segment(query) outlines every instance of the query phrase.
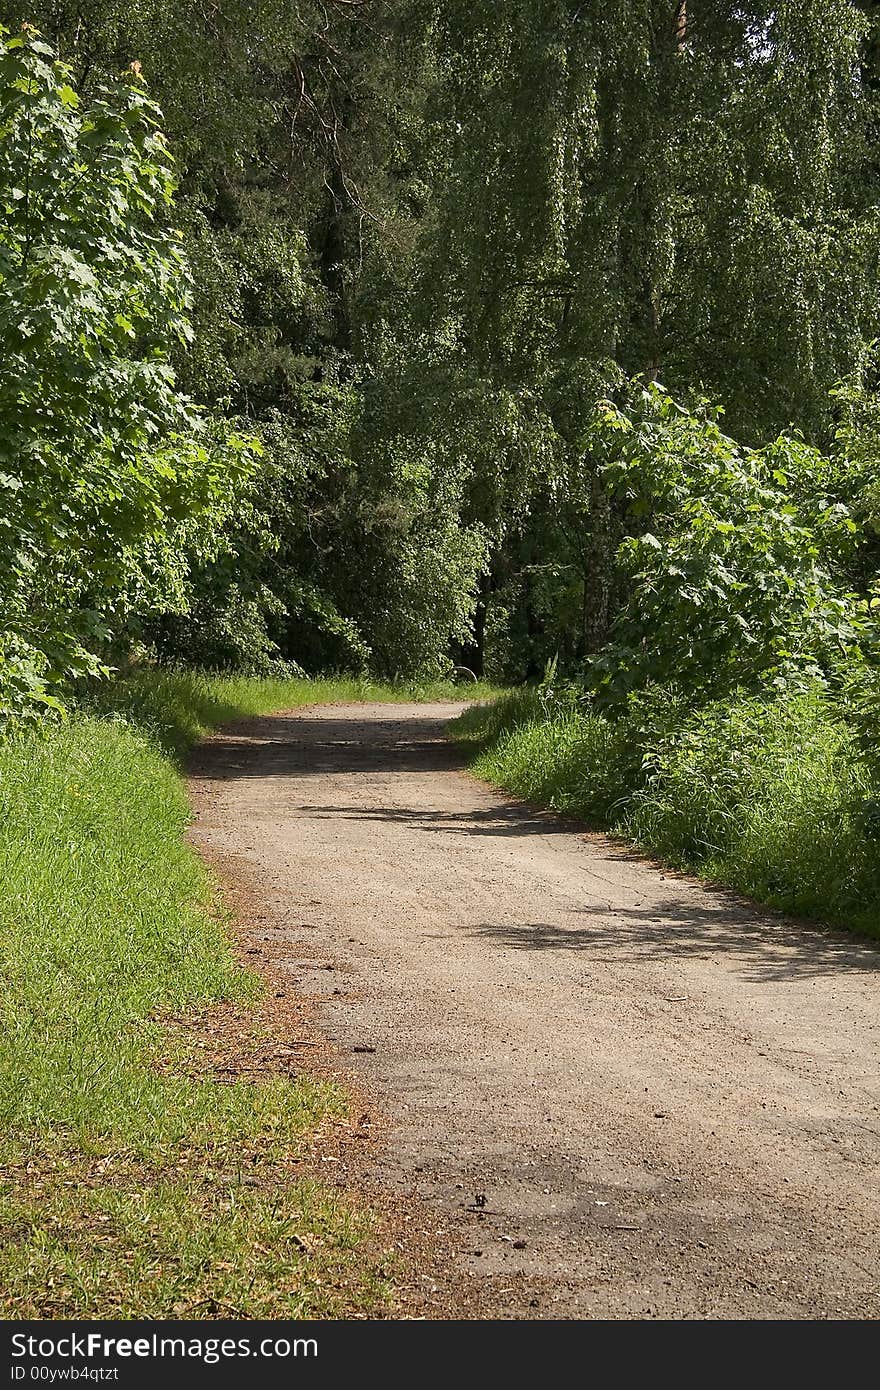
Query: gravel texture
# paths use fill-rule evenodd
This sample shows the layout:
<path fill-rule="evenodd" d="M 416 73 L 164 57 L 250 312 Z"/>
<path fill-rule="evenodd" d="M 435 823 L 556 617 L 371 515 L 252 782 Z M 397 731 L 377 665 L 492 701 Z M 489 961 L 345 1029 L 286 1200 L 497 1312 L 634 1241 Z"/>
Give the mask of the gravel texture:
<path fill-rule="evenodd" d="M 420 1275 L 439 1312 L 510 1318 L 874 1318 L 880 1313 L 880 1141 L 880 954 L 873 946 L 768 916 L 732 897 L 658 868 L 603 837 L 513 801 L 469 776 L 443 728 L 460 706 L 374 705 L 324 706 L 242 723 L 202 745 L 193 764 L 194 840 L 216 863 L 239 864 L 259 890 L 276 963 L 300 997 L 313 1002 L 320 1029 L 386 1111 L 386 1134 L 371 1160 L 371 1180 L 396 1204 L 411 1202 L 436 1237 L 437 1260 Z"/>

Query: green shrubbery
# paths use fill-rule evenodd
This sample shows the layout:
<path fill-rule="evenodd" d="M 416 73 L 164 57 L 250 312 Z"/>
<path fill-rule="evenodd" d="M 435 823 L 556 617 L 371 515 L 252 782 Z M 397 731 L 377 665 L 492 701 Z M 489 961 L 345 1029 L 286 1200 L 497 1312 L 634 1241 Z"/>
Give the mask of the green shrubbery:
<path fill-rule="evenodd" d="M 699 868 L 774 906 L 880 931 L 880 847 L 871 827 L 872 781 L 851 729 L 820 686 L 767 700 L 756 697 L 714 703 L 694 713 L 680 728 L 663 736 L 645 755 L 646 784 L 635 791 L 622 822 L 628 835 L 672 861 Z"/>
<path fill-rule="evenodd" d="M 173 346 L 188 339 L 189 280 L 178 237 L 168 225 L 175 182 L 172 159 L 136 66 L 80 96 L 71 71 L 28 25 L 12 37 L 0 26 L 0 345 L 4 363 L 0 383 L 0 725 L 10 716 L 39 715 L 74 678 L 98 671 L 113 639 L 121 637 L 134 614 L 179 604 L 186 554 L 211 554 L 219 531 L 253 466 L 248 446 L 221 423 L 208 421 L 177 388 L 169 357 Z"/>

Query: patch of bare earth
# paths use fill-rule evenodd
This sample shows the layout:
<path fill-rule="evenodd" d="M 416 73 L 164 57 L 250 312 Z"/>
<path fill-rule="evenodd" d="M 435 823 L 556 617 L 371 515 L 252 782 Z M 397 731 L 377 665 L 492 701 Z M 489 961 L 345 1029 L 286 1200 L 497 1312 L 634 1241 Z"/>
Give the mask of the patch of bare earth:
<path fill-rule="evenodd" d="M 605 839 L 516 803 L 469 777 L 442 732 L 454 706 L 329 706 L 248 721 L 203 744 L 192 765 L 193 840 L 216 865 L 233 895 L 243 957 L 270 982 L 259 1025 L 272 1044 L 230 1043 L 236 1066 L 271 1066 L 341 1079 L 353 1098 L 348 1121 L 322 1136 L 309 1163 L 384 1213 L 382 1237 L 399 1250 L 401 1292 L 391 1316 L 757 1318 L 876 1317 L 879 1311 L 880 956 L 873 947 L 767 916 L 713 889 L 658 870 Z"/>

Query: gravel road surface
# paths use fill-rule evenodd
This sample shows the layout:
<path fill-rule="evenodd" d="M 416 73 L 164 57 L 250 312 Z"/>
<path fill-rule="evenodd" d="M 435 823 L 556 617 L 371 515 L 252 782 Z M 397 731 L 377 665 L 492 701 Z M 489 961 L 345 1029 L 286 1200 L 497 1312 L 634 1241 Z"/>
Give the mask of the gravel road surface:
<path fill-rule="evenodd" d="M 423 1278 L 483 1316 L 526 1318 L 874 1318 L 880 1313 L 880 953 L 871 946 L 768 917 L 728 896 L 657 868 L 602 837 L 524 806 L 469 777 L 443 729 L 459 706 L 331 705 L 247 721 L 205 743 L 193 768 L 196 842 L 217 860 L 246 864 L 264 899 L 267 926 L 295 988 L 315 1001 L 321 1029 L 379 1097 L 390 1121 L 375 1180 L 430 1214 L 448 1252 Z"/>

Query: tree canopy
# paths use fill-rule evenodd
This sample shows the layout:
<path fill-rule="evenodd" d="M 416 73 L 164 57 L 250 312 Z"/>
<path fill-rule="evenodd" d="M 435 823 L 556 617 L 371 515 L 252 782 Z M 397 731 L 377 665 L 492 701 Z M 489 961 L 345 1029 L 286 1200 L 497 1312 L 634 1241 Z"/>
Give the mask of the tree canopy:
<path fill-rule="evenodd" d="M 5 681 L 40 699 L 134 643 L 163 659 L 267 669 L 368 666 L 385 675 L 416 676 L 461 660 L 504 681 L 539 675 L 548 659 L 593 680 L 694 679 L 711 664 L 739 681 L 778 673 L 791 651 L 825 667 L 841 650 L 866 652 L 876 567 L 875 339 L 878 333 L 878 10 L 866 0 L 504 0 L 405 0 L 394 8 L 378 0 L 229 1 L 222 9 L 158 0 L 69 0 L 23 8 L 2 2 L 0 316 L 5 361 L 0 404 Z"/>

